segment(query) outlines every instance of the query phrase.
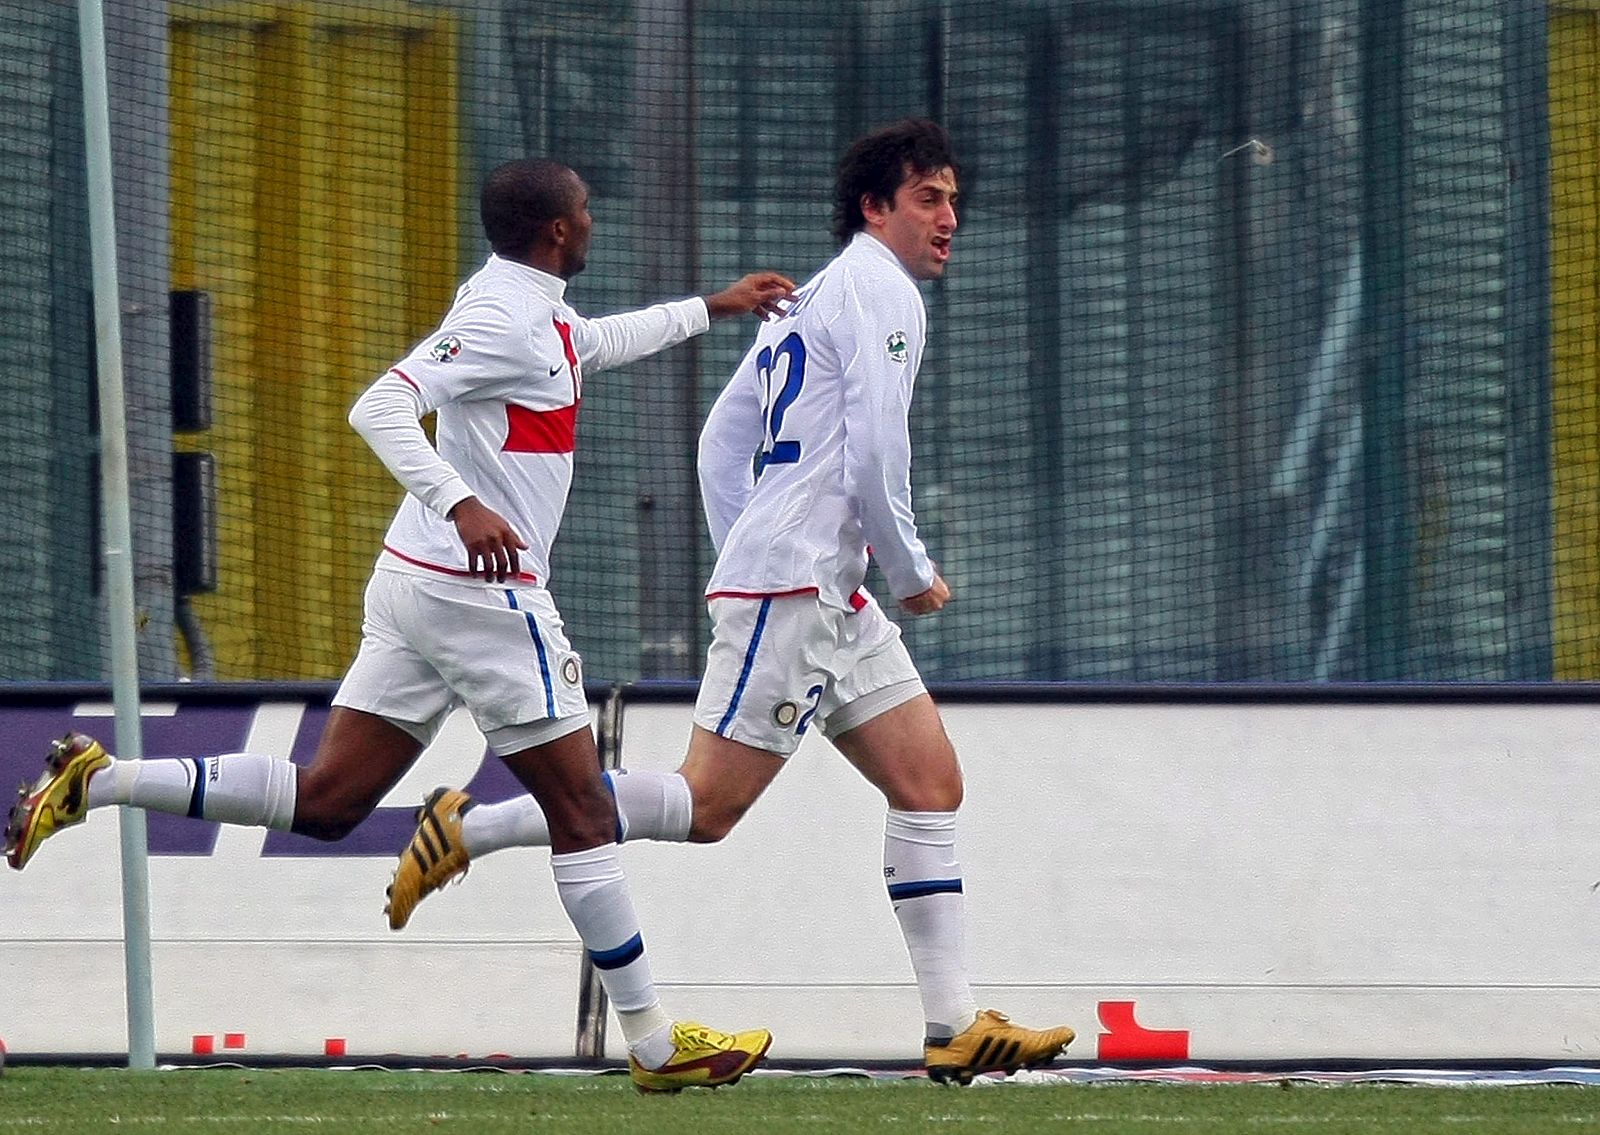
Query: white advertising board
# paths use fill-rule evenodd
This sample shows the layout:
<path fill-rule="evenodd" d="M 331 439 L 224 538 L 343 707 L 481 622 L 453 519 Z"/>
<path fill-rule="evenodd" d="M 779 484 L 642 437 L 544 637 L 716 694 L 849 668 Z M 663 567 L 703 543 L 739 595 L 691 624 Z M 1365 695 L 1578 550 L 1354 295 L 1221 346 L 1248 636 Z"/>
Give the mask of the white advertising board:
<path fill-rule="evenodd" d="M 977 998 L 1026 1022 L 1071 1024 L 1080 1034 L 1068 1057 L 1089 1061 L 1600 1060 L 1600 983 L 1588 972 L 1600 923 L 1600 837 L 1591 802 L 1600 796 L 1596 711 L 1583 704 L 1201 702 L 948 703 L 945 717 L 968 778 L 959 831 Z M 152 816 L 151 873 L 157 1049 L 164 1054 L 493 1056 L 559 1060 L 574 1054 L 582 951 L 555 897 L 542 849 L 485 857 L 462 883 L 425 902 L 406 931 L 392 935 L 382 918 L 383 892 L 418 799 L 436 783 L 468 783 L 487 800 L 516 791 L 467 720 L 459 716 L 375 816 L 343 845 Z M 775 1060 L 917 1060 L 922 1016 L 881 872 L 882 799 L 814 734 L 730 839 L 713 846 L 629 844 L 622 853 L 668 1011 L 725 1026 L 773 1028 Z M 116 814 L 107 811 L 51 841 L 24 873 L 0 876 L 0 1036 L 13 1054 L 125 1052 Z M 309 759 L 325 709 L 293 701 L 231 708 L 153 706 L 145 723 L 150 757 L 250 749 Z M 625 707 L 620 751 L 628 768 L 674 768 L 689 736 L 689 705 L 655 701 Z M 9 741 L 0 774 L 35 773 L 43 739 L 70 727 L 110 730 L 102 706 L 0 711 Z M 78 1013 L 39 1012 L 70 981 Z M 607 1055 L 621 1055 L 613 1023 Z"/>
<path fill-rule="evenodd" d="M 1071 1024 L 1080 1034 L 1068 1055 L 1082 1060 L 1600 1059 L 1600 983 L 1591 971 L 1600 924 L 1600 766 L 1594 751 L 1598 714 L 1584 705 L 1142 704 L 948 705 L 944 717 L 967 776 L 959 839 L 969 922 L 970 967 L 980 999 L 1026 1022 Z M 882 799 L 819 738 L 810 738 L 729 840 L 712 847 L 630 846 L 627 862 L 658 973 L 674 1008 L 775 1031 L 774 1058 L 917 1058 L 921 1030 L 918 1000 L 881 878 Z M 689 729 L 688 707 L 643 704 L 625 710 L 623 741 L 629 767 L 672 767 Z"/>

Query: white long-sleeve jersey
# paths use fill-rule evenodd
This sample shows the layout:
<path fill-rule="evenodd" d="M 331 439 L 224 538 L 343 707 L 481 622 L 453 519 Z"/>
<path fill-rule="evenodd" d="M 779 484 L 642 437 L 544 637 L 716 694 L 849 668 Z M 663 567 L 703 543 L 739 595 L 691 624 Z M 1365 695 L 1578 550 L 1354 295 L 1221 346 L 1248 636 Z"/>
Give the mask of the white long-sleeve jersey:
<path fill-rule="evenodd" d="M 565 302 L 563 279 L 493 254 L 462 286 L 439 328 L 367 389 L 351 409 L 349 420 L 407 492 L 385 538 L 379 565 L 388 569 L 468 578 L 466 552 L 447 513 L 459 502 L 473 495 L 504 517 L 529 548 L 520 554 L 521 582 L 548 581 L 551 547 L 561 522 L 571 482 L 577 420 L 584 374 L 633 361 L 702 333 L 710 324 L 704 301 L 697 297 L 595 319 L 582 317 Z M 419 419 L 435 409 L 437 449 L 430 445 Z"/>
<path fill-rule="evenodd" d="M 796 301 L 782 318 L 765 323 L 708 415 L 699 443 L 699 474 L 703 502 L 718 557 L 706 595 L 772 595 L 815 591 L 824 604 L 848 609 L 866 573 L 869 546 L 897 600 L 921 593 L 932 585 L 936 572 L 917 533 L 911 502 L 908 412 L 924 345 L 927 316 L 918 286 L 889 248 L 862 232 L 798 291 Z"/>

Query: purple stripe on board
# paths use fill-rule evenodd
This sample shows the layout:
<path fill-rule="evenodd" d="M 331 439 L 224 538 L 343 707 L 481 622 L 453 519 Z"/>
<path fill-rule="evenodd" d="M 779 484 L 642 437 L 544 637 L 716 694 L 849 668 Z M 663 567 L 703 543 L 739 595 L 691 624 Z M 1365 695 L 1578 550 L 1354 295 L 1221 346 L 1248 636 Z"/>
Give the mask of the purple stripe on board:
<path fill-rule="evenodd" d="M 146 716 L 142 723 L 146 759 L 203 757 L 244 750 L 258 703 L 243 702 L 236 704 L 181 706 L 174 716 Z M 0 789 L 39 778 L 49 743 L 74 729 L 95 736 L 111 747 L 116 731 L 110 717 L 76 717 L 67 705 L 27 707 L 0 706 Z M 413 832 L 413 811 L 420 800 L 378 810 L 343 841 L 331 844 L 281 832 L 268 832 L 263 849 L 264 856 L 396 856 Z M 152 812 L 148 814 L 149 848 L 152 855 L 208 855 L 214 851 L 220 825 L 183 816 Z M 476 798 L 489 802 L 505 800 L 524 791 L 499 759 L 488 752 L 467 788 Z M 290 757 L 301 766 L 311 762 L 330 710 L 321 706 L 307 706 Z"/>

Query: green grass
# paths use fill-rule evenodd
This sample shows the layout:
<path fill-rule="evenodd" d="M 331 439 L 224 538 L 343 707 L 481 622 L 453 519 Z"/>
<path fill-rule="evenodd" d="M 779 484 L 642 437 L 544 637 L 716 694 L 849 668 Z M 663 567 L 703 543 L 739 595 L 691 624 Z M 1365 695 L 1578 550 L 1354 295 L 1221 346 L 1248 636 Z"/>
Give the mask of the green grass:
<path fill-rule="evenodd" d="M 640 1097 L 623 1076 L 565 1077 L 539 1074 L 207 1069 L 149 1073 L 13 1065 L 0 1079 L 0 1135 L 99 1131 L 175 1133 L 438 1132 L 530 1135 L 784 1135 L 791 1132 L 1016 1132 L 1069 1131 L 1100 1135 L 1260 1132 L 1329 1135 L 1381 1132 L 1518 1135 L 1600 1129 L 1600 1089 L 1563 1086 L 1474 1087 L 1258 1085 L 1174 1086 L 1135 1084 L 951 1088 L 916 1080 L 876 1082 L 861 1079 L 749 1078 L 733 1088 L 668 1097 Z"/>

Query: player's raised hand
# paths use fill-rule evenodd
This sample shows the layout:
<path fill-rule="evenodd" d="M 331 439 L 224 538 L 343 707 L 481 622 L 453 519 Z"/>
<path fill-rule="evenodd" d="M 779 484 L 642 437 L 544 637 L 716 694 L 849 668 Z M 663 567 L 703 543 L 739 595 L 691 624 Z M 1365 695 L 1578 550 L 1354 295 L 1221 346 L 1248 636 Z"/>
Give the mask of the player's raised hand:
<path fill-rule="evenodd" d="M 448 516 L 456 526 L 467 556 L 467 570 L 473 575 L 481 575 L 487 582 L 500 582 L 519 574 L 519 550 L 529 547 L 502 516 L 475 497 L 469 497 L 454 506 Z"/>
<path fill-rule="evenodd" d="M 705 298 L 708 312 L 713 319 L 750 313 L 760 316 L 763 320 L 783 315 L 783 304 L 793 300 L 794 282 L 775 272 L 759 272 L 747 275 L 726 289 Z"/>
<path fill-rule="evenodd" d="M 912 615 L 923 615 L 933 613 L 941 609 L 951 599 L 951 590 L 942 577 L 936 572 L 931 586 L 923 592 L 900 600 L 900 605 L 903 610 Z"/>

